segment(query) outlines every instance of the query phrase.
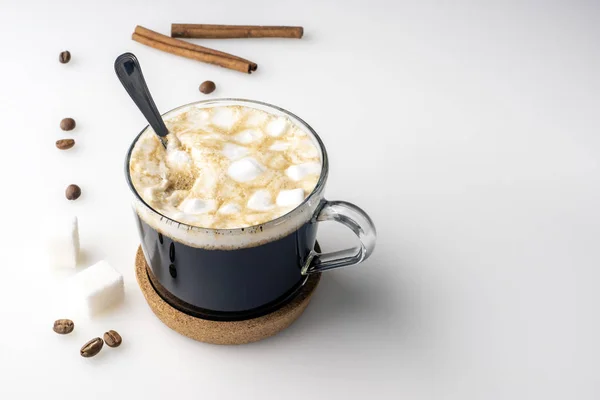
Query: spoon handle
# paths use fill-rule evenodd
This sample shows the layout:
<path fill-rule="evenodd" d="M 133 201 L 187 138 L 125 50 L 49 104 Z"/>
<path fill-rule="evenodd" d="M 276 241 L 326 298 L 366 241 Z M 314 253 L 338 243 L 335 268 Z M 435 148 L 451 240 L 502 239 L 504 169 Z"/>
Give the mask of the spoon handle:
<path fill-rule="evenodd" d="M 115 71 L 118 77 L 125 89 L 151 126 L 157 135 L 162 138 L 168 135 L 168 131 L 159 113 L 147 86 L 139 63 L 135 55 L 131 53 L 125 53 L 116 58 L 114 65 Z"/>

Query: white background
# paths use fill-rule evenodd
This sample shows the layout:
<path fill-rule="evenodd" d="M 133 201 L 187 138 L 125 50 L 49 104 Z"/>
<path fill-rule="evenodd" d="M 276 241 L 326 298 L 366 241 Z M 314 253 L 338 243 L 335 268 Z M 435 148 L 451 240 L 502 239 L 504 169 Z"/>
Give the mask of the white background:
<path fill-rule="evenodd" d="M 600 399 L 600 292 L 600 169 L 600 5 L 594 1 L 485 2 L 377 1 L 168 1 L 41 2 L 1 0 L 0 119 L 2 126 L 0 263 L 0 399 L 38 398 L 235 399 Z M 361 266 L 327 273 L 305 314 L 292 327 L 272 339 L 244 346 L 222 347 L 194 342 L 168 329 L 153 316 L 135 282 L 133 260 L 138 242 L 123 173 L 124 152 L 146 123 L 114 76 L 113 59 L 126 50 L 137 54 L 160 111 L 203 98 L 240 97 L 275 103 L 301 116 L 318 131 L 329 150 L 331 167 L 327 198 L 353 201 L 371 214 L 380 234 L 374 255 Z M 92 320 L 63 313 L 54 302 L 68 273 L 51 273 L 43 256 L 43 234 L 51 215 L 78 215 L 85 266 L 104 258 L 125 275 L 126 302 L 113 312 Z M 259 70 L 250 76 L 166 54 L 129 40 L 136 24 L 168 34 L 171 22 L 303 25 L 306 33 L 302 40 L 260 39 L 197 42 L 257 61 Z M 117 329 L 125 339 L 121 349 L 105 348 L 97 358 L 84 359 L 77 354 L 82 343 L 108 329 Z M 319 238 L 326 248 L 341 247 L 353 239 L 342 227 L 323 226 Z M 51 329 L 54 318 L 75 318 L 76 328 L 72 335 L 58 336 Z M 84 195 L 73 203 L 64 198 L 64 188 L 72 182 L 80 185 Z M 55 139 L 75 137 L 76 147 L 63 153 L 54 147 Z M 77 129 L 67 134 L 58 129 L 61 118 L 69 116 L 77 120 Z M 215 81 L 219 89 L 209 97 L 196 89 L 207 78 Z M 66 65 L 58 64 L 58 53 L 70 49 L 73 61 Z"/>

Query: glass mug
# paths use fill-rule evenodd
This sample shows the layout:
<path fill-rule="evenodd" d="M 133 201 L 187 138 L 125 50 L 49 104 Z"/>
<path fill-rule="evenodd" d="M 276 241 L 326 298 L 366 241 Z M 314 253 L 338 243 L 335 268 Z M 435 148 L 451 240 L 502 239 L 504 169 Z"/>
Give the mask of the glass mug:
<path fill-rule="evenodd" d="M 150 128 L 146 126 L 133 142 L 127 154 L 125 166 L 127 182 L 133 194 L 133 206 L 142 248 L 147 263 L 150 281 L 161 297 L 172 306 L 188 314 L 211 320 L 242 320 L 266 314 L 280 307 L 295 296 L 306 282 L 310 274 L 360 263 L 370 256 L 375 246 L 376 230 L 371 218 L 357 206 L 343 201 L 329 201 L 324 199 L 324 191 L 328 176 L 328 160 L 325 148 L 320 138 L 310 126 L 292 113 L 275 106 L 256 101 L 237 99 L 217 99 L 187 104 L 163 114 L 163 118 L 191 107 L 210 107 L 235 105 L 258 109 L 279 116 L 284 116 L 309 135 L 318 146 L 322 162 L 321 175 L 312 193 L 297 207 L 283 216 L 259 225 L 235 229 L 209 229 L 187 225 L 168 218 L 150 207 L 135 190 L 128 170 L 132 151 L 141 134 Z M 316 241 L 318 222 L 331 220 L 340 222 L 356 234 L 360 243 L 358 247 L 327 253 L 321 253 Z"/>

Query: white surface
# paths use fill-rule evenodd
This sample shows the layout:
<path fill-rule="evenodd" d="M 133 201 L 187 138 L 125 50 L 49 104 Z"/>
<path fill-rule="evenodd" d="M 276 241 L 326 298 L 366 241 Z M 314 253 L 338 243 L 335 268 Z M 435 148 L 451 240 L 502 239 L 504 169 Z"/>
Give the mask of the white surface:
<path fill-rule="evenodd" d="M 326 1 L 193 1 L 160 2 L 3 2 L 0 14 L 1 45 L 0 92 L 3 142 L 0 246 L 3 253 L 0 298 L 0 398 L 134 399 L 568 399 L 600 399 L 598 364 L 600 353 L 600 245 L 600 172 L 597 165 L 600 146 L 600 7 L 596 1 L 498 2 L 440 2 Z M 127 145 L 146 124 L 112 73 L 113 60 L 125 50 L 136 53 L 161 111 L 202 98 L 235 96 L 272 102 L 299 114 L 319 132 L 328 148 L 331 164 L 328 198 L 353 201 L 371 213 L 380 235 L 374 255 L 363 266 L 327 273 L 307 312 L 290 329 L 269 340 L 241 347 L 219 347 L 193 342 L 164 327 L 151 313 L 134 281 L 133 260 L 138 241 L 122 169 Z M 65 277 L 49 274 L 37 234 L 48 214 L 73 213 L 79 216 L 81 243 L 87 266 L 104 258 L 125 275 L 126 299 L 123 307 L 92 321 L 77 317 L 73 334 L 59 337 L 50 329 L 55 318 L 70 318 L 55 311 L 53 298 Z M 307 36 L 301 40 L 249 40 L 207 41 L 203 44 L 257 61 L 260 69 L 250 76 L 161 53 L 129 40 L 136 23 L 167 34 L 171 22 L 304 25 Z M 119 331 L 125 340 L 119 349 L 104 348 L 97 358 L 85 359 L 77 355 L 81 344 L 111 328 Z M 353 236 L 343 229 L 326 225 L 319 235 L 326 248 L 341 246 Z M 73 203 L 64 198 L 64 188 L 72 182 L 81 185 L 83 196 Z M 75 137 L 77 145 L 64 153 L 53 147 L 55 139 Z M 61 118 L 69 116 L 77 120 L 77 129 L 68 135 L 58 129 Z M 208 97 L 197 91 L 204 79 L 215 80 L 218 89 Z M 63 48 L 72 51 L 72 63 L 62 66 L 56 59 Z"/>

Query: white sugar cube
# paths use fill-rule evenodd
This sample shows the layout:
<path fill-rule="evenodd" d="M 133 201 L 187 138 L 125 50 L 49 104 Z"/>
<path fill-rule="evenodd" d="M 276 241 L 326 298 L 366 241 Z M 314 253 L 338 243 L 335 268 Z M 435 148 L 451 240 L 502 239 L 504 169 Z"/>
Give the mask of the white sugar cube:
<path fill-rule="evenodd" d="M 49 261 L 51 266 L 57 268 L 76 268 L 80 249 L 80 247 L 77 217 L 72 217 L 55 221 L 48 227 L 49 231 L 47 241 L 47 250 Z"/>
<path fill-rule="evenodd" d="M 109 264 L 105 261 L 101 261 L 76 274 L 71 279 L 70 293 L 79 308 L 83 309 L 89 316 L 93 316 L 110 307 L 120 302 L 124 296 L 124 285 L 122 275 Z"/>

